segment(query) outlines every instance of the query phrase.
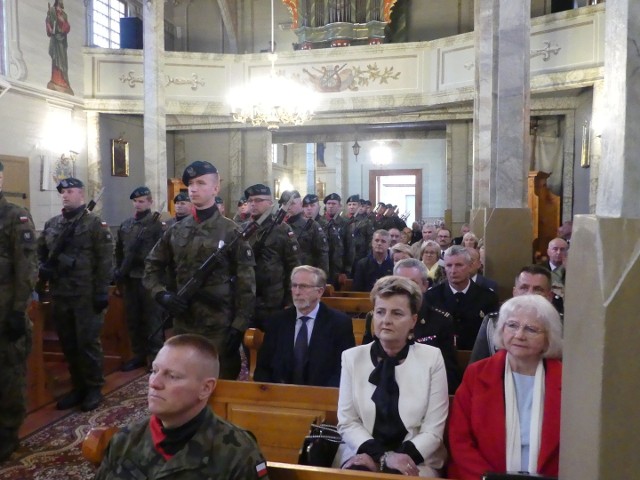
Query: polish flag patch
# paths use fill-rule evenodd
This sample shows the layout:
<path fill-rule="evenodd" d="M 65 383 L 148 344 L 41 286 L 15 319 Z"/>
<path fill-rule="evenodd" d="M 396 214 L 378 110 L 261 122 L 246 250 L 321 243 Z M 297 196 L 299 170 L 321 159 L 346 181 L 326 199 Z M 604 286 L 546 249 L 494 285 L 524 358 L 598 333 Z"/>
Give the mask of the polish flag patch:
<path fill-rule="evenodd" d="M 27 216 L 20 216 L 19 219 L 20 222 L 23 223 L 27 223 L 29 220 Z"/>
<path fill-rule="evenodd" d="M 267 475 L 267 466 L 265 461 L 262 461 L 262 462 L 256 465 L 256 471 L 259 479 Z"/>

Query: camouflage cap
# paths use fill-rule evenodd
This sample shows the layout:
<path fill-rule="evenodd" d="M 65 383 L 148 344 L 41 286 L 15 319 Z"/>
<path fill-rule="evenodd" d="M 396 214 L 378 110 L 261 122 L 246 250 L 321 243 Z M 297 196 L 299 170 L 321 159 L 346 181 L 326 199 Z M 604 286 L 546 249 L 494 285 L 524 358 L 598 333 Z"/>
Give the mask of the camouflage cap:
<path fill-rule="evenodd" d="M 361 200 L 359 194 L 354 194 L 356 195 L 352 195 L 347 198 L 347 203 L 356 202 L 361 202 Z"/>
<path fill-rule="evenodd" d="M 218 169 L 209 162 L 205 161 L 195 161 L 186 167 L 182 176 L 182 180 L 185 185 L 188 185 L 190 180 L 201 176 L 207 174 L 218 174 Z"/>
<path fill-rule="evenodd" d="M 71 177 L 66 178 L 60 181 L 56 188 L 59 193 L 62 193 L 62 190 L 68 188 L 84 188 L 84 185 L 82 181 L 78 179 Z"/>
<path fill-rule="evenodd" d="M 145 186 L 141 186 L 137 188 L 131 193 L 130 198 L 131 200 L 144 196 L 150 196 L 151 192 L 149 188 Z"/>
<path fill-rule="evenodd" d="M 262 195 L 271 196 L 271 191 L 269 187 L 262 184 L 256 184 L 249 187 L 244 191 L 244 197 L 248 199 L 252 196 Z"/>
<path fill-rule="evenodd" d="M 179 192 L 174 198 L 174 203 L 176 203 L 182 201 L 190 202 L 190 199 L 187 193 L 183 192 Z"/>
<path fill-rule="evenodd" d="M 324 198 L 324 203 L 326 204 L 328 201 L 333 200 L 340 202 L 341 202 L 341 196 L 336 193 L 331 193 Z"/>
<path fill-rule="evenodd" d="M 319 197 L 315 194 L 307 194 L 303 199 L 303 206 L 308 205 L 319 202 Z"/>

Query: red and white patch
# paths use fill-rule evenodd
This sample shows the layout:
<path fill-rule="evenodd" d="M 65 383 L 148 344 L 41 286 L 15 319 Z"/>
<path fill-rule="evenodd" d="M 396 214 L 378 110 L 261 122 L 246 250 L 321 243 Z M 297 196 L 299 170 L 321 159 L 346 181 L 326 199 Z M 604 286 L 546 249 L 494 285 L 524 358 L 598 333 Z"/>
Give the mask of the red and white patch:
<path fill-rule="evenodd" d="M 29 220 L 30 219 L 26 216 L 20 216 L 19 219 L 20 222 L 23 223 L 27 223 Z"/>
<path fill-rule="evenodd" d="M 108 228 L 108 226 L 107 222 L 103 221 L 102 220 L 101 225 L 102 227 L 107 228 Z"/>
<path fill-rule="evenodd" d="M 256 465 L 256 471 L 259 479 L 267 475 L 267 466 L 265 461 L 262 462 Z"/>
<path fill-rule="evenodd" d="M 295 235 L 293 231 L 289 231 L 288 234 L 289 237 L 293 237 Z"/>

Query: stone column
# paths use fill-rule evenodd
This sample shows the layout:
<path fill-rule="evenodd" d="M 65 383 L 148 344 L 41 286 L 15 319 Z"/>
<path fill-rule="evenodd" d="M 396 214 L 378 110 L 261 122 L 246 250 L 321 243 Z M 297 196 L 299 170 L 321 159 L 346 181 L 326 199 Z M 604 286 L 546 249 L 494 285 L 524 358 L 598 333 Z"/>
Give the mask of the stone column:
<path fill-rule="evenodd" d="M 453 235 L 457 236 L 461 225 L 467 221 L 466 217 L 470 207 L 471 191 L 470 161 L 472 156 L 469 139 L 471 122 L 448 122 L 446 129 L 446 141 L 447 149 L 446 153 L 447 169 L 447 207 L 445 215 L 445 221 L 452 229 Z"/>
<path fill-rule="evenodd" d="M 243 186 L 243 190 L 249 186 L 260 183 L 267 185 L 272 189 L 272 194 L 276 195 L 274 191 L 272 160 L 272 134 L 269 130 L 260 129 L 258 130 L 245 130 L 243 135 L 245 139 L 244 144 L 244 153 L 243 162 L 245 166 L 243 174 L 244 179 Z"/>
<path fill-rule="evenodd" d="M 476 67 L 475 72 L 476 99 L 474 107 L 473 141 L 474 145 L 472 211 L 472 228 L 475 233 L 484 236 L 487 256 L 486 275 L 495 279 L 500 286 L 499 294 L 502 299 L 510 296 L 513 279 L 521 266 L 531 262 L 531 247 L 532 233 L 530 213 L 526 205 L 528 160 L 530 148 L 529 138 L 530 68 L 529 54 L 530 34 L 530 0 L 475 0 Z"/>
<path fill-rule="evenodd" d="M 100 136 L 99 113 L 95 111 L 86 111 L 86 118 L 87 144 L 87 198 L 93 198 L 103 186 L 102 161 L 100 153 Z M 94 210 L 98 214 L 101 212 L 104 202 L 98 202 Z M 103 201 L 106 197 L 103 197 Z"/>
<path fill-rule="evenodd" d="M 602 124 L 602 157 L 598 177 L 596 215 L 581 215 L 576 218 L 569 257 L 565 295 L 564 362 L 562 405 L 560 478 L 570 480 L 637 478 L 640 470 L 640 457 L 637 452 L 640 441 L 640 416 L 638 412 L 638 393 L 640 389 L 640 364 L 637 353 L 640 343 L 640 330 L 637 326 L 637 313 L 640 309 L 638 290 L 640 283 L 640 198 L 637 191 L 640 180 L 640 166 L 637 159 L 640 143 L 638 128 L 640 121 L 640 58 L 637 47 L 640 43 L 640 1 L 619 0 L 606 3 L 604 93 L 607 117 Z"/>
<path fill-rule="evenodd" d="M 143 23 L 144 61 L 144 160 L 145 182 L 150 189 L 158 206 L 167 198 L 167 175 L 166 124 L 164 74 L 164 1 L 145 0 L 144 5 Z"/>
<path fill-rule="evenodd" d="M 237 207 L 237 202 L 243 195 L 245 186 L 243 184 L 243 160 L 242 156 L 243 148 L 243 130 L 236 129 L 229 132 L 229 167 L 230 177 L 228 183 L 228 194 L 231 199 L 227 199 L 229 207 L 232 207 L 234 212 Z"/>
<path fill-rule="evenodd" d="M 589 168 L 590 172 L 589 209 L 589 213 L 596 214 L 596 209 L 598 190 L 598 182 L 602 152 L 602 128 L 608 116 L 604 90 L 604 80 L 594 82 L 593 89 L 590 149 L 589 156 L 590 166 Z"/>

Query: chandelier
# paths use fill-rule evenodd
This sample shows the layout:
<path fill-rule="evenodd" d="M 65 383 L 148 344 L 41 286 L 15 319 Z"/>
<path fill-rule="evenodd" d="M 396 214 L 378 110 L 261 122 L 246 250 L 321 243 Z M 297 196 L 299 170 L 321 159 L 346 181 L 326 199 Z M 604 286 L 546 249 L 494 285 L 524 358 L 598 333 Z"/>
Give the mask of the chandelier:
<path fill-rule="evenodd" d="M 315 91 L 294 80 L 286 78 L 276 73 L 275 64 L 278 56 L 275 52 L 274 31 L 274 0 L 271 0 L 271 52 L 269 56 L 271 64 L 269 76 L 257 77 L 246 84 L 230 91 L 228 98 L 234 121 L 244 123 L 250 123 L 254 126 L 261 127 L 266 126 L 268 130 L 278 130 L 281 125 L 302 125 L 312 117 L 319 98 Z"/>

